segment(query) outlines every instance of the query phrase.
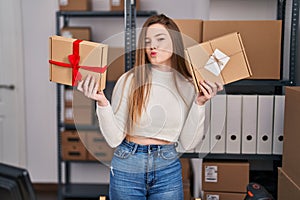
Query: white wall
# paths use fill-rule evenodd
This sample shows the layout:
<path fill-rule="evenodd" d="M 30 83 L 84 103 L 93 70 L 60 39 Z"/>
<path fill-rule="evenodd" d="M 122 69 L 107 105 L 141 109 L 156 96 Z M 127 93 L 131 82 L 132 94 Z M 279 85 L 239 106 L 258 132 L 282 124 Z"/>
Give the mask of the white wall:
<path fill-rule="evenodd" d="M 48 73 L 48 36 L 54 33 L 55 29 L 55 12 L 57 5 L 56 1 L 46 1 L 24 0 L 22 2 L 23 28 L 24 38 L 24 55 L 25 65 L 24 69 L 25 73 L 26 122 L 27 146 L 27 163 L 30 174 L 34 182 L 52 182 L 56 181 L 57 173 L 57 158 L 56 154 L 57 150 L 56 139 L 56 105 L 55 84 L 49 82 Z"/>
<path fill-rule="evenodd" d="M 49 82 L 48 73 L 48 37 L 56 33 L 55 26 L 55 13 L 58 8 L 58 0 L 45 0 L 41 1 L 33 0 L 22 0 L 23 20 L 25 72 L 26 106 L 26 118 L 28 155 L 27 166 L 30 172 L 33 182 L 57 182 L 57 147 L 56 112 L 56 88 L 54 83 Z M 163 13 L 173 18 L 194 19 L 231 19 L 235 18 L 240 19 L 275 19 L 274 13 L 276 13 L 276 0 L 267 0 L 263 1 L 259 0 L 252 1 L 240 0 L 190 0 L 186 1 L 178 0 L 141 0 L 141 10 L 155 10 L 159 13 Z M 87 18 L 71 20 L 70 25 L 92 26 L 92 37 L 94 41 L 101 41 L 105 40 L 114 34 L 117 34 L 123 31 L 124 22 L 122 18 Z M 108 181 L 108 168 L 104 166 L 100 166 L 96 164 L 78 164 L 71 169 L 73 169 L 74 181 L 79 181 L 104 182 Z M 93 6 L 95 10 L 109 10 L 109 0 L 93 0 Z M 145 19 L 139 17 L 138 22 L 139 27 Z"/>
<path fill-rule="evenodd" d="M 246 0 L 211 0 L 210 3 L 209 20 L 237 20 L 235 19 L 243 20 L 254 20 L 258 19 L 272 20 L 276 19 L 277 13 L 277 0 L 250 0 L 252 1 Z"/>

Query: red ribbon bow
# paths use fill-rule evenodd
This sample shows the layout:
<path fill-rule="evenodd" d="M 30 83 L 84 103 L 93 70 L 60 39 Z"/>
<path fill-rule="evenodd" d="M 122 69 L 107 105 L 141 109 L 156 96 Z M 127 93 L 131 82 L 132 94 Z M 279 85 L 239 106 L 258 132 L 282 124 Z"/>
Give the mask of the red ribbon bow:
<path fill-rule="evenodd" d="M 68 59 L 70 63 L 66 63 L 50 60 L 49 61 L 50 64 L 53 64 L 58 66 L 72 68 L 72 86 L 77 86 L 79 80 L 80 81 L 82 78 L 82 76 L 79 71 L 79 68 L 90 71 L 99 73 L 103 73 L 106 71 L 107 67 L 108 66 L 100 67 L 83 66 L 79 66 L 80 57 L 79 54 L 79 43 L 83 41 L 81 40 L 75 40 L 73 43 L 73 54 L 69 55 L 68 58 Z"/>

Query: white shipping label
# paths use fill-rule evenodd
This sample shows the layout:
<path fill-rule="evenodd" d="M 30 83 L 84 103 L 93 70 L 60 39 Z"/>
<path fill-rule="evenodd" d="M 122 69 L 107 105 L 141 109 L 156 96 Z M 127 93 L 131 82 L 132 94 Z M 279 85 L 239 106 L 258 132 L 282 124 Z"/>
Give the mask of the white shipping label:
<path fill-rule="evenodd" d="M 206 197 L 207 200 L 219 200 L 219 195 L 216 195 L 208 194 Z"/>
<path fill-rule="evenodd" d="M 62 31 L 61 36 L 67 38 L 73 38 L 73 36 L 71 32 L 69 31 Z"/>
<path fill-rule="evenodd" d="M 73 90 L 71 90 L 67 89 L 66 91 L 65 89 L 65 101 L 72 102 L 73 100 Z"/>
<path fill-rule="evenodd" d="M 121 0 L 112 0 L 112 6 L 120 6 L 121 4 Z"/>
<path fill-rule="evenodd" d="M 206 166 L 205 169 L 205 182 L 217 182 L 218 180 L 218 167 L 216 166 Z"/>
<path fill-rule="evenodd" d="M 68 5 L 68 0 L 60 0 L 59 3 L 61 6 L 65 6 Z"/>
<path fill-rule="evenodd" d="M 214 53 L 210 57 L 205 66 L 206 69 L 211 72 L 216 76 L 219 76 L 221 72 L 230 59 L 231 58 L 219 50 L 217 49 L 215 49 Z"/>
<path fill-rule="evenodd" d="M 66 108 L 65 111 L 65 119 L 68 120 L 72 120 L 73 118 L 73 109 L 71 108 Z"/>

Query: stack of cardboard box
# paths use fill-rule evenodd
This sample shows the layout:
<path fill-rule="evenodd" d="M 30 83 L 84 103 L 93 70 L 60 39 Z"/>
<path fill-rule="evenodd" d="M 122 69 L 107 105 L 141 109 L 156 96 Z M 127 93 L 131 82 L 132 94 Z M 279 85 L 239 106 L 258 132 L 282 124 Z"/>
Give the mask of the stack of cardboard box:
<path fill-rule="evenodd" d="M 108 145 L 103 136 L 99 131 L 88 131 L 90 132 L 86 132 L 85 142 L 87 150 L 88 150 L 87 155 L 87 160 L 97 160 L 103 163 L 110 163 L 111 160 L 113 156 L 114 150 Z"/>
<path fill-rule="evenodd" d="M 64 131 L 60 133 L 61 142 L 61 146 L 62 150 L 61 155 L 63 160 L 86 160 L 87 158 L 87 152 L 83 141 L 85 140 L 85 133 L 80 133 L 80 134 L 75 130 L 67 130 L 69 131 Z"/>
<path fill-rule="evenodd" d="M 204 200 L 216 199 L 217 200 L 244 200 L 246 193 L 246 188 L 249 183 L 249 162 L 212 162 L 204 161 L 202 167 L 202 188 L 204 192 Z"/>
<path fill-rule="evenodd" d="M 278 168 L 278 200 L 300 200 L 300 158 L 299 154 L 300 144 L 300 136 L 299 132 L 300 128 L 299 118 L 300 108 L 300 87 L 299 86 L 295 87 L 286 87 L 285 109 L 284 130 L 283 153 L 282 164 L 282 168 Z"/>
<path fill-rule="evenodd" d="M 60 133 L 61 140 L 61 144 L 62 150 L 61 155 L 63 160 L 80 160 L 99 161 L 103 163 L 110 163 L 113 155 L 113 148 L 109 147 L 104 138 L 99 131 L 66 130 L 68 131 L 64 131 Z"/>
<path fill-rule="evenodd" d="M 64 111 L 65 109 L 64 119 L 64 123 L 68 124 L 83 125 L 93 125 L 95 121 L 95 104 L 93 100 L 89 99 L 82 94 L 84 93 L 77 91 L 76 87 L 75 89 L 70 88 L 68 89 L 65 89 L 65 101 Z"/>

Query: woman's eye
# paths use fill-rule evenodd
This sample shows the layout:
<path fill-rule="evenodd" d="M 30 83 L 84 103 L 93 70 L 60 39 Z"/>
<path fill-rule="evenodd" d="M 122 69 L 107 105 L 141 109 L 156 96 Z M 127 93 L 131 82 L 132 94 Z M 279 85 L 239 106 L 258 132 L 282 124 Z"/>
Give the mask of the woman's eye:
<path fill-rule="evenodd" d="M 162 41 L 166 39 L 164 38 L 158 38 L 158 41 Z"/>
<path fill-rule="evenodd" d="M 149 45 L 151 42 L 148 40 L 146 40 L 145 43 L 145 45 Z"/>

